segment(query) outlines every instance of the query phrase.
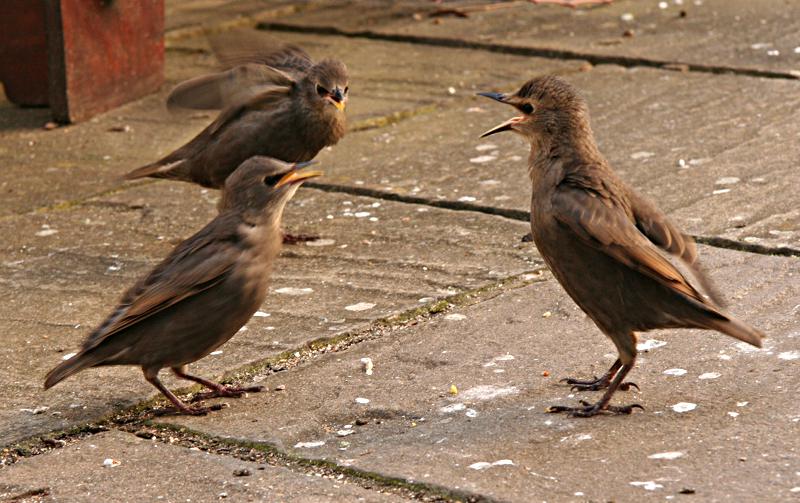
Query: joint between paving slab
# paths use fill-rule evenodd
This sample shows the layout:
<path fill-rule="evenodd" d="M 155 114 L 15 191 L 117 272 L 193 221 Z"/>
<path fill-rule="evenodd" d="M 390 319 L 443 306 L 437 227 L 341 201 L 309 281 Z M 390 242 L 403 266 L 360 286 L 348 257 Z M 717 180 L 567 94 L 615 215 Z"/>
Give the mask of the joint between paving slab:
<path fill-rule="evenodd" d="M 307 26 L 268 21 L 257 23 L 256 29 L 355 38 L 434 46 L 480 50 L 508 54 L 562 60 L 575 60 L 586 61 L 594 65 L 609 64 L 621 66 L 626 68 L 643 67 L 672 71 L 714 74 L 730 74 L 742 76 L 790 80 L 800 80 L 798 73 L 718 65 L 710 65 L 617 55 L 604 55 L 594 53 L 544 47 L 523 46 L 440 37 L 375 32 L 371 30 L 346 30 L 329 26 Z"/>
<path fill-rule="evenodd" d="M 290 369 L 324 354 L 342 351 L 362 342 L 379 338 L 395 330 L 418 324 L 443 314 L 455 307 L 463 307 L 489 300 L 504 292 L 547 280 L 549 276 L 543 265 L 536 269 L 501 279 L 478 288 L 451 295 L 430 304 L 412 309 L 373 321 L 364 327 L 330 337 L 316 339 L 298 347 L 259 361 L 248 364 L 228 373 L 220 382 L 226 384 L 239 383 L 244 381 L 255 382 L 255 377 L 263 377 Z M 164 401 L 158 396 L 121 410 L 114 411 L 101 418 L 76 426 L 33 436 L 2 447 L 0 451 L 0 469 L 15 463 L 20 459 L 39 455 L 75 442 L 94 434 L 125 426 L 145 424 L 153 415 L 153 406 Z M 190 387 L 173 390 L 178 396 L 199 391 L 203 387 L 195 385 Z"/>
<path fill-rule="evenodd" d="M 457 211 L 468 211 L 494 215 L 522 222 L 530 222 L 530 213 L 526 211 L 482 205 L 458 201 L 433 199 L 425 197 L 406 195 L 374 189 L 316 182 L 305 182 L 306 187 L 327 192 L 342 193 L 404 203 L 430 206 Z M 743 242 L 721 237 L 701 235 L 689 235 L 698 243 L 722 249 L 765 255 L 800 257 L 800 249 L 786 246 L 768 246 L 759 244 Z"/>
<path fill-rule="evenodd" d="M 482 503 L 488 503 L 498 501 L 493 498 L 483 495 L 432 484 L 418 482 L 385 475 L 379 473 L 341 465 L 333 461 L 322 459 L 310 459 L 282 450 L 271 443 L 216 436 L 169 423 L 148 423 L 143 424 L 146 429 L 127 426 L 119 428 L 141 437 L 189 448 L 195 448 L 216 454 L 235 457 L 247 461 L 264 463 L 307 474 L 321 474 L 335 477 L 366 489 L 396 494 L 415 500 L 451 502 L 452 501 Z"/>

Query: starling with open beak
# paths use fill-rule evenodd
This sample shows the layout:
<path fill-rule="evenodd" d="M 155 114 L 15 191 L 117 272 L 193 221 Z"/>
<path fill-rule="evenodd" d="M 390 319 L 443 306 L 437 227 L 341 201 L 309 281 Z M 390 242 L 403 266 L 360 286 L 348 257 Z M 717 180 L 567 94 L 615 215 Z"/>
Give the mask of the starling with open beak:
<path fill-rule="evenodd" d="M 207 355 L 226 342 L 248 321 L 265 300 L 270 272 L 282 246 L 280 223 L 285 206 L 303 181 L 321 174 L 317 171 L 300 171 L 295 165 L 264 157 L 254 157 L 243 163 L 225 182 L 218 216 L 200 231 L 182 243 L 148 275 L 128 290 L 113 313 L 86 339 L 80 352 L 48 372 L 44 385 L 45 389 L 86 368 L 111 365 L 137 365 L 142 367 L 145 378 L 170 400 L 182 414 L 205 414 L 209 408 L 186 405 L 159 381 L 158 372 L 168 366 L 179 377 L 202 384 L 212 391 L 205 396 L 235 396 L 258 389 L 227 386 L 187 373 L 187 365 Z"/>
<path fill-rule="evenodd" d="M 126 174 L 127 180 L 147 177 L 171 179 L 195 183 L 208 188 L 221 188 L 230 174 L 243 162 L 253 156 L 268 156 L 287 162 L 305 162 L 313 159 L 322 148 L 335 144 L 344 136 L 346 127 L 345 109 L 349 93 L 347 68 L 340 60 L 325 59 L 315 63 L 302 49 L 290 46 L 278 51 L 261 55 L 239 56 L 228 61 L 239 63 L 226 72 L 199 77 L 183 83 L 174 90 L 168 101 L 171 106 L 197 108 L 224 108 L 218 117 L 191 141 L 163 158 Z"/>
<path fill-rule="evenodd" d="M 699 267 L 695 245 L 691 238 L 680 232 L 657 208 L 637 194 L 616 176 L 598 149 L 590 126 L 587 105 L 570 84 L 556 77 L 546 76 L 530 80 L 514 94 L 484 93 L 479 94 L 515 108 L 520 114 L 486 132 L 483 136 L 511 130 L 529 141 L 531 148 L 528 171 L 532 185 L 531 221 L 533 241 L 556 278 L 575 302 L 615 344 L 619 357 L 606 374 L 595 380 L 565 380 L 579 390 L 606 390 L 601 399 L 595 404 L 583 402 L 581 407 L 553 406 L 548 411 L 569 413 L 576 416 L 592 416 L 602 412 L 630 413 L 637 405 L 613 406 L 608 403 L 617 389 L 627 389 L 632 383 L 623 382 L 636 360 L 636 332 L 667 328 L 695 328 L 716 330 L 760 348 L 763 333 L 732 318 L 719 307 L 720 302 Z M 662 253 L 672 254 L 686 264 L 708 296 L 704 296 Z"/>

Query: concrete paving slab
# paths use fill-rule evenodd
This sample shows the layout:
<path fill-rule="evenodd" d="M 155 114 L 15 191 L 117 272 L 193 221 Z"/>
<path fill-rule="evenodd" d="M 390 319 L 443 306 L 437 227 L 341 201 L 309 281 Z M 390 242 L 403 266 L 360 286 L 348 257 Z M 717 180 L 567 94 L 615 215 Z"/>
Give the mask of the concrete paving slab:
<path fill-rule="evenodd" d="M 646 408 L 629 416 L 606 416 L 584 419 L 544 413 L 547 406 L 600 398 L 594 393 L 573 393 L 557 380 L 566 376 L 585 377 L 602 373 L 616 357 L 612 346 L 570 300 L 553 279 L 518 288 L 419 325 L 324 358 L 284 374 L 270 376 L 265 382 L 286 387 L 280 394 L 262 395 L 208 418 L 171 418 L 167 420 L 208 434 L 269 442 L 292 452 L 399 477 L 462 489 L 508 501 L 633 501 L 681 497 L 693 493 L 705 501 L 740 501 L 757 495 L 758 501 L 785 501 L 798 491 L 800 462 L 800 413 L 792 396 L 800 367 L 800 318 L 798 312 L 800 262 L 796 259 L 761 256 L 703 247 L 700 252 L 738 317 L 763 329 L 770 336 L 760 352 L 720 334 L 697 331 L 657 331 L 642 337 L 652 349 L 642 353 L 630 378 L 640 385 L 642 392 L 619 392 L 616 403 L 640 403 Z M 369 356 L 374 363 L 373 375 L 366 375 L 359 359 Z M 452 384 L 459 390 L 455 396 L 449 392 Z"/>
<path fill-rule="evenodd" d="M 7 338 L 0 352 L 7 392 L 0 402 L 0 445 L 52 429 L 70 427 L 155 394 L 136 368 L 108 368 L 86 371 L 45 392 L 40 388 L 44 374 L 64 355 L 75 350 L 88 332 L 106 317 L 124 290 L 165 256 L 175 244 L 200 228 L 214 216 L 217 193 L 181 183 L 156 182 L 96 199 L 67 210 L 21 216 L 0 221 L 0 230 L 7 238 L 0 253 L 0 325 Z M 323 237 L 315 246 L 287 246 L 273 275 L 271 291 L 260 315 L 217 353 L 192 366 L 196 372 L 210 377 L 303 345 L 316 339 L 342 334 L 380 318 L 432 303 L 436 300 L 542 266 L 532 246 L 517 242 L 527 225 L 502 218 L 302 189 L 286 210 L 286 228 Z M 29 411 L 45 406 L 50 408 L 36 415 Z M 186 386 L 169 378 L 169 385 Z"/>
<path fill-rule="evenodd" d="M 601 149 L 620 176 L 674 218 L 687 232 L 725 237 L 759 244 L 800 248 L 800 220 L 795 187 L 800 186 L 796 145 L 800 132 L 796 118 L 800 111 L 797 82 L 718 75 L 683 74 L 647 69 L 628 70 L 614 66 L 600 66 L 589 72 L 577 72 L 566 77 L 586 96 L 592 115 L 593 128 Z M 513 110 L 477 96 L 432 115 L 412 118 L 391 128 L 357 133 L 335 150 L 321 154 L 320 159 L 333 167 L 327 181 L 343 185 L 362 183 L 365 187 L 437 200 L 466 201 L 474 204 L 529 211 L 530 191 L 525 172 L 529 148 L 523 140 L 509 133 L 479 139 L 480 134 L 513 115 Z M 526 79 L 540 74 L 539 69 L 520 66 L 517 84 L 491 86 L 489 90 L 512 91 Z M 748 96 L 747 100 L 730 99 L 734 96 Z"/>
<path fill-rule="evenodd" d="M 211 501 L 215 500 L 313 502 L 363 501 L 390 502 L 407 501 L 401 497 L 365 489 L 346 481 L 294 472 L 285 468 L 244 461 L 234 458 L 142 439 L 117 430 L 98 434 L 62 449 L 22 461 L 4 469 L 0 490 L 0 498 L 4 501 Z M 112 466 L 105 466 L 106 459 Z"/>
<path fill-rule="evenodd" d="M 483 11 L 474 9 L 469 2 L 432 5 L 415 0 L 395 3 L 390 9 L 380 2 L 359 2 L 337 3 L 311 12 L 283 17 L 276 22 L 303 27 L 333 27 L 350 32 L 372 32 L 380 35 L 403 36 L 533 49 L 543 52 L 561 51 L 562 55 L 593 55 L 610 60 L 617 58 L 630 64 L 684 63 L 701 66 L 772 72 L 800 75 L 800 57 L 796 35 L 800 27 L 800 5 L 782 0 L 711 0 L 676 2 L 617 0 L 611 4 L 585 9 L 568 9 L 553 5 L 536 5 L 523 1 L 508 4 L 510 8 L 493 7 Z M 462 7 L 469 17 L 448 16 L 429 17 L 430 12 L 449 7 Z"/>

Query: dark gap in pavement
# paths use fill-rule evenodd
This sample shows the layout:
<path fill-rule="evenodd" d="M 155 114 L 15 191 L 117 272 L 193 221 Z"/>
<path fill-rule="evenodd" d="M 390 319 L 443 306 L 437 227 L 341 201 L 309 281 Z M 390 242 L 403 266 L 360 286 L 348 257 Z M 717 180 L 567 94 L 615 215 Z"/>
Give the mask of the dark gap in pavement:
<path fill-rule="evenodd" d="M 446 47 L 474 49 L 517 55 L 563 60 L 574 60 L 587 61 L 593 65 L 612 64 L 628 68 L 639 67 L 647 67 L 670 71 L 688 71 L 715 74 L 731 74 L 744 76 L 776 79 L 799 80 L 800 76 L 789 72 L 733 67 L 721 65 L 710 65 L 661 60 L 639 57 L 603 55 L 568 50 L 539 47 L 526 47 L 504 44 L 473 41 L 440 37 L 384 33 L 367 30 L 348 31 L 333 27 L 317 26 L 305 26 L 274 22 L 262 22 L 257 24 L 256 29 L 337 36 Z"/>
<path fill-rule="evenodd" d="M 458 211 L 470 211 L 499 216 L 519 221 L 530 222 L 530 213 L 526 211 L 481 205 L 458 201 L 433 199 L 415 196 L 405 195 L 368 188 L 315 182 L 306 182 L 303 186 L 327 192 L 342 193 L 411 204 L 423 205 Z M 724 249 L 757 254 L 792 257 L 790 256 L 800 257 L 800 249 L 786 246 L 775 247 L 743 242 L 717 236 L 689 235 L 698 243 Z"/>

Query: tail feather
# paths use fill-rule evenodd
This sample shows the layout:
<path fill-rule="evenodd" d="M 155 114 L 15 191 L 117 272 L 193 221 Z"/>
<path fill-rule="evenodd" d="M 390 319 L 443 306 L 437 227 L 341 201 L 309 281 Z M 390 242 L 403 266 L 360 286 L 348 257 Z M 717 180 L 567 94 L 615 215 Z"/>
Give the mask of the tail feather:
<path fill-rule="evenodd" d="M 48 389 L 70 376 L 86 368 L 96 365 L 102 358 L 94 356 L 90 353 L 81 353 L 63 362 L 51 370 L 46 376 L 44 384 L 44 389 Z"/>
<path fill-rule="evenodd" d="M 161 160 L 136 169 L 124 175 L 124 179 L 131 180 L 146 177 L 175 179 L 183 179 L 185 163 L 184 158 L 169 162 L 169 157 Z"/>
<path fill-rule="evenodd" d="M 718 319 L 707 319 L 703 324 L 703 328 L 715 330 L 738 339 L 759 348 L 762 347 L 762 339 L 766 337 L 764 333 L 750 326 L 725 315 Z"/>

